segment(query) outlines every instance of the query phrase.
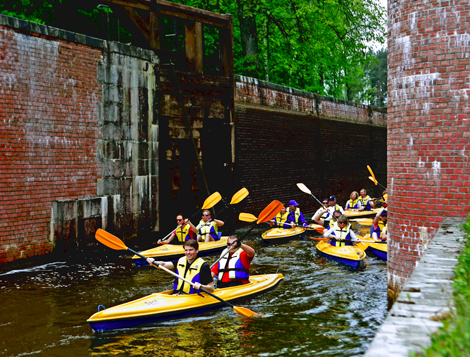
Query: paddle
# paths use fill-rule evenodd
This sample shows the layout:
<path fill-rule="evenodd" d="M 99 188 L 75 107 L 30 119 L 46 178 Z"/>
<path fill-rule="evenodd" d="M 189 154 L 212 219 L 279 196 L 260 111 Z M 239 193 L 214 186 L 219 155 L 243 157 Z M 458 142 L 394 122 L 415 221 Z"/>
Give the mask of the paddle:
<path fill-rule="evenodd" d="M 371 243 L 386 244 L 387 242 L 388 241 L 384 241 L 368 240 L 353 240 L 353 242 L 358 242 Z"/>
<path fill-rule="evenodd" d="M 211 194 L 204 202 L 202 207 L 194 214 L 188 219 L 190 220 L 203 209 L 208 209 L 212 207 L 216 204 L 221 200 L 221 196 L 219 192 L 214 192 L 216 193 Z M 170 237 L 173 232 L 179 228 L 185 223 L 183 221 L 183 223 L 179 225 L 163 238 L 161 240 L 162 242 L 166 240 L 169 236 Z"/>
<path fill-rule="evenodd" d="M 320 203 L 320 205 L 326 209 L 328 209 L 328 207 L 325 207 L 322 202 L 321 202 L 312 194 L 310 189 L 309 189 L 302 183 L 297 183 L 298 188 L 305 193 L 309 194 L 316 200 Z M 336 219 L 336 218 L 333 213 L 332 215 L 331 215 L 335 221 Z"/>
<path fill-rule="evenodd" d="M 240 202 L 249 195 L 249 191 L 245 188 L 242 188 L 233 195 L 229 204 L 228 206 L 222 198 L 222 200 L 225 206 L 218 214 L 219 214 L 226 209 L 231 205 L 237 204 Z"/>
<path fill-rule="evenodd" d="M 118 250 L 128 250 L 133 253 L 145 260 L 147 259 L 144 256 L 128 247 L 124 243 L 124 242 L 117 237 L 99 228 L 96 232 L 95 237 L 98 241 L 107 246 L 113 249 Z M 232 307 L 239 314 L 248 317 L 254 317 L 256 313 L 246 308 L 236 306 L 226 301 L 202 288 L 199 289 L 199 290 L 228 305 Z M 152 265 L 163 270 L 169 273 L 191 285 L 194 286 L 195 284 L 188 280 L 182 277 L 170 270 L 154 262 Z"/>
<path fill-rule="evenodd" d="M 379 183 L 378 183 L 376 179 L 371 176 L 369 176 L 369 179 L 375 183 L 376 186 L 377 184 L 381 186 L 382 188 L 387 189 L 386 187 Z"/>
<path fill-rule="evenodd" d="M 239 220 L 247 222 L 251 222 L 253 223 L 249 230 L 243 235 L 242 240 L 255 226 L 255 220 L 257 224 L 258 224 L 267 222 L 275 217 L 282 209 L 284 207 L 282 203 L 276 200 L 274 200 L 262 211 L 258 217 L 248 213 L 239 213 Z"/>
<path fill-rule="evenodd" d="M 355 219 L 351 219 L 348 221 L 352 222 L 356 222 L 362 225 L 369 226 L 373 224 L 373 219 L 369 218 L 359 218 Z"/>

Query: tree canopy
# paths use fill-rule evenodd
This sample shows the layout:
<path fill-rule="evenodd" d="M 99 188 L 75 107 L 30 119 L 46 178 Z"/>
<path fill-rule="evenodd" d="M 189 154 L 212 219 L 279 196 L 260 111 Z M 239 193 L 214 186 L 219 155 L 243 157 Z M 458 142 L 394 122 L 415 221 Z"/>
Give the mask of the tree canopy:
<path fill-rule="evenodd" d="M 386 11 L 377 0 L 179 0 L 175 2 L 219 13 L 234 14 L 234 68 L 236 74 L 244 75 L 291 87 L 337 98 L 369 104 L 382 105 L 386 104 L 386 50 L 375 52 L 369 49 L 374 44 L 384 44 L 386 36 Z M 0 4 L 1 13 L 107 39 L 133 43 L 134 39 L 121 14 L 117 14 L 114 7 L 107 7 L 94 2 L 73 0 L 15 0 Z M 208 39 L 216 35 L 206 31 L 205 35 Z"/>

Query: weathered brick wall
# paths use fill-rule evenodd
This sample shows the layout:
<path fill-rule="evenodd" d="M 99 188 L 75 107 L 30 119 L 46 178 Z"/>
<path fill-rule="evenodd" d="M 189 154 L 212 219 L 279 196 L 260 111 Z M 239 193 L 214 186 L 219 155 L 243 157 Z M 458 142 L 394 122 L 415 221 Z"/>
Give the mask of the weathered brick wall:
<path fill-rule="evenodd" d="M 44 253 L 51 250 L 52 246 L 47 233 L 52 201 L 96 195 L 97 179 L 101 174 L 101 163 L 97 160 L 96 141 L 100 133 L 96 123 L 98 103 L 101 99 L 101 89 L 97 82 L 97 71 L 101 54 L 100 50 L 63 41 L 50 41 L 40 36 L 25 35 L 5 26 L 0 26 L 0 243 L 0 262 L 9 261 L 16 257 L 27 257 Z"/>
<path fill-rule="evenodd" d="M 445 217 L 465 217 L 470 207 L 469 154 L 470 121 L 469 116 L 469 72 L 470 6 L 467 1 L 430 1 L 399 2 L 388 1 L 388 90 L 389 94 L 388 117 L 388 153 L 389 225 L 390 238 L 388 259 L 389 279 L 389 295 L 394 298 L 417 264 L 428 243 Z"/>
<path fill-rule="evenodd" d="M 93 237 L 97 228 L 106 228 L 123 238 L 158 229 L 158 121 L 154 114 L 155 81 L 158 61 L 152 52 L 121 44 L 111 43 L 81 35 L 0 15 L 0 264 L 50 252 L 77 254 L 91 245 L 99 245 Z"/>
<path fill-rule="evenodd" d="M 297 189 L 296 183 L 303 182 L 318 199 L 335 194 L 339 204 L 344 205 L 349 198 L 351 191 L 366 188 L 372 196 L 379 197 L 381 191 L 368 178 L 367 164 L 371 166 L 379 181 L 386 182 L 386 110 L 364 106 L 353 103 L 317 95 L 245 77 L 237 77 L 235 98 L 236 162 L 235 171 L 241 186 L 246 186 L 251 193 L 246 202 L 247 208 L 256 213 L 260 212 L 273 198 L 285 203 L 292 199 L 297 200 L 303 212 L 314 212 L 320 205 L 310 196 Z"/>

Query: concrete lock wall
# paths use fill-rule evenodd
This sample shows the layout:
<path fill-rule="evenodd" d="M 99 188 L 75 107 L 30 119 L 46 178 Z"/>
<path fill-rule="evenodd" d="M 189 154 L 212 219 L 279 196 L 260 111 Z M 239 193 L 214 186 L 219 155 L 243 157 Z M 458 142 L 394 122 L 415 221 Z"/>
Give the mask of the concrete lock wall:
<path fill-rule="evenodd" d="M 466 217 L 470 208 L 469 152 L 470 124 L 469 92 L 470 5 L 463 1 L 430 1 L 399 2 L 388 1 L 388 91 L 389 95 L 388 116 L 388 173 L 389 203 L 389 230 L 390 237 L 388 262 L 389 296 L 395 298 L 413 270 L 438 228 L 446 217 Z"/>
<path fill-rule="evenodd" d="M 233 99 L 229 77 L 200 75 L 202 83 L 196 83 L 199 77 L 163 68 L 154 52 L 31 23 L 1 15 L 0 20 L 0 205 L 0 264 L 50 252 L 77 254 L 98 244 L 93 237 L 97 228 L 103 228 L 124 239 L 167 230 L 164 223 L 172 225 L 174 217 L 167 212 L 181 208 L 181 198 L 192 208 L 207 197 L 196 167 L 195 150 L 202 162 L 211 191 L 221 191 L 227 199 L 241 187 L 247 187 L 251 193 L 243 203 L 243 210 L 257 214 L 272 200 L 298 200 L 305 212 L 312 212 L 319 207 L 314 200 L 297 189 L 294 183 L 303 182 L 319 197 L 335 193 L 343 204 L 351 191 L 366 187 L 375 195 L 379 194 L 368 178 L 367 163 L 373 167 L 377 176 L 385 180 L 386 150 L 386 111 L 324 97 L 244 77 L 236 78 L 236 92 Z M 195 143 L 194 148 L 178 102 L 177 85 L 169 81 L 174 77 L 184 89 L 184 100 L 191 104 L 188 114 Z M 235 116 L 230 115 L 232 102 L 235 102 Z M 160 202 L 164 202 L 165 212 L 161 213 Z"/>

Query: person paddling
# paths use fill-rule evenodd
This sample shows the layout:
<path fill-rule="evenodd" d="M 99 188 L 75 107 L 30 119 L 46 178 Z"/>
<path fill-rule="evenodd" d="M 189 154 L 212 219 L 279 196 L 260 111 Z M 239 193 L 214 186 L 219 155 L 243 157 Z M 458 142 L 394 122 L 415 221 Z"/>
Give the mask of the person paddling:
<path fill-rule="evenodd" d="M 230 235 L 227 241 L 227 246 L 228 248 L 232 247 L 231 251 L 222 258 L 217 264 L 213 266 L 211 271 L 212 277 L 217 277 L 218 281 L 217 288 L 221 288 L 241 285 L 249 283 L 249 271 L 251 263 L 255 255 L 255 250 L 248 245 L 242 243 L 236 235 Z"/>
<path fill-rule="evenodd" d="M 289 215 L 286 224 L 293 223 L 293 226 L 299 226 L 304 227 L 308 226 L 303 215 L 298 207 L 298 203 L 294 200 L 290 200 L 292 201 L 289 201 L 289 207 L 287 211 Z"/>
<path fill-rule="evenodd" d="M 374 218 L 373 224 L 371 227 L 371 238 L 375 240 L 381 240 L 386 241 L 387 237 L 387 221 L 388 215 L 387 210 L 383 207 L 376 215 Z"/>
<path fill-rule="evenodd" d="M 287 212 L 285 206 L 283 206 L 281 210 L 270 223 L 271 228 L 272 227 L 279 227 L 287 229 L 292 228 L 292 224 L 287 224 L 287 221 L 289 216 L 289 212 Z"/>
<path fill-rule="evenodd" d="M 331 228 L 324 232 L 324 238 L 330 238 L 330 245 L 338 247 L 349 246 L 354 245 L 354 241 L 359 240 L 351 228 L 351 225 L 346 215 L 342 214 L 337 221 L 330 225 Z"/>
<path fill-rule="evenodd" d="M 363 209 L 362 202 L 359 197 L 359 195 L 357 191 L 353 191 L 350 195 L 350 200 L 348 200 L 345 206 L 345 210 L 361 210 Z"/>
<path fill-rule="evenodd" d="M 205 242 L 216 241 L 220 240 L 218 233 L 218 227 L 223 226 L 224 222 L 220 220 L 214 219 L 211 218 L 211 214 L 209 210 L 204 210 L 202 213 L 202 218 L 197 227 L 198 233 L 197 238 L 198 242 L 204 241 Z"/>
<path fill-rule="evenodd" d="M 155 263 L 169 269 L 176 269 L 176 273 L 195 284 L 192 286 L 181 279 L 175 278 L 173 290 L 173 294 L 191 294 L 196 293 L 201 287 L 210 292 L 214 292 L 214 285 L 210 270 L 210 265 L 201 258 L 197 257 L 199 250 L 199 245 L 197 241 L 193 239 L 191 239 L 184 242 L 183 245 L 185 252 L 185 256 L 169 262 L 161 261 L 157 261 L 153 258 L 147 258 L 147 262 L 150 264 Z"/>
<path fill-rule="evenodd" d="M 194 233 L 198 233 L 196 228 L 189 219 L 184 219 L 184 216 L 181 214 L 177 214 L 176 220 L 178 225 L 177 229 L 173 232 L 168 240 L 162 240 L 160 239 L 156 242 L 159 244 L 169 244 L 173 241 L 176 236 L 177 239 L 177 243 L 182 244 L 186 241 L 190 239 L 194 239 Z"/>
<path fill-rule="evenodd" d="M 373 199 L 367 194 L 366 188 L 365 190 L 364 188 L 360 190 L 360 198 L 363 208 L 363 210 L 370 210 L 376 207 L 375 206 Z"/>

